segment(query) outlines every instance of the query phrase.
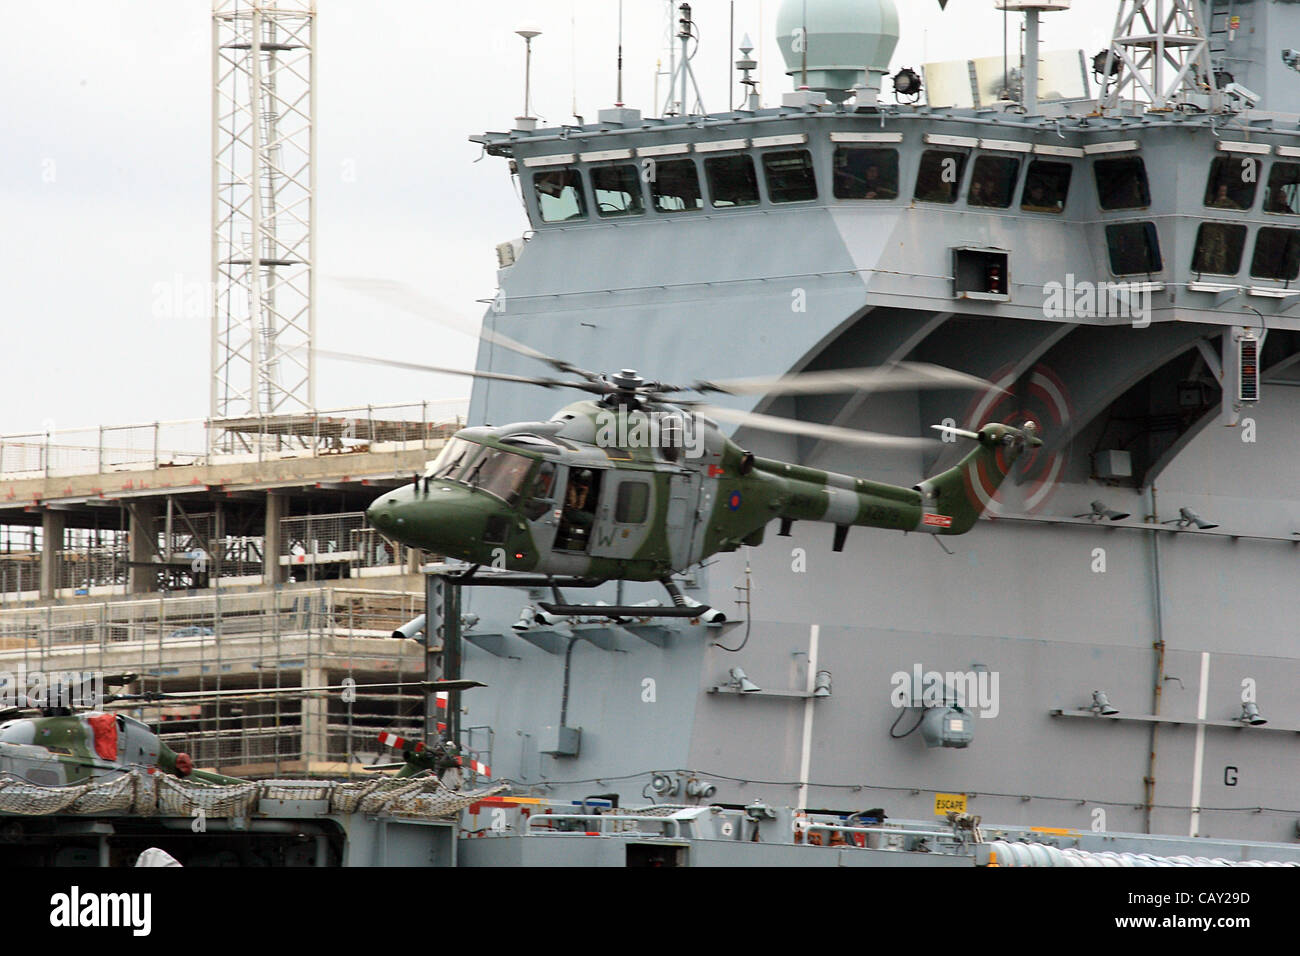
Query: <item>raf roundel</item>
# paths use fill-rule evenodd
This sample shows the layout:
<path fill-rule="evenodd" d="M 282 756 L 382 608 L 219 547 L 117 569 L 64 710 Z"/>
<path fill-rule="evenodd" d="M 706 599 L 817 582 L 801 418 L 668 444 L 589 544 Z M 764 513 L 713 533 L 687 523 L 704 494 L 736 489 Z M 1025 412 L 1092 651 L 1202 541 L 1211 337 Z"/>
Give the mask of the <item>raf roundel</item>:
<path fill-rule="evenodd" d="M 727 506 L 732 512 L 739 510 L 742 502 L 742 496 L 739 491 L 733 490 L 730 494 L 727 501 Z"/>

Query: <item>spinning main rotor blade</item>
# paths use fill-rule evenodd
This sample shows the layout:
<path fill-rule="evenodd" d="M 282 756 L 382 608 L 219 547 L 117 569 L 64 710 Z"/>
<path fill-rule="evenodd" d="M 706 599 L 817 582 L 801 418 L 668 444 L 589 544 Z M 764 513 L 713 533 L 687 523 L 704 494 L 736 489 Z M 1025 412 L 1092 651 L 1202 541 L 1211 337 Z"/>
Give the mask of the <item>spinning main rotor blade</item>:
<path fill-rule="evenodd" d="M 906 437 L 866 432 L 836 426 L 805 422 L 779 417 L 712 406 L 704 405 L 699 407 L 699 411 L 713 418 L 763 430 L 816 438 L 841 443 L 888 449 L 917 450 L 927 448 L 936 443 L 931 439 Z"/>
<path fill-rule="evenodd" d="M 548 388 L 567 387 L 602 395 L 608 393 L 610 389 L 592 382 L 571 381 L 556 379 L 522 376 L 505 373 L 449 368 L 320 349 L 315 349 L 316 356 L 345 361 L 415 371 L 454 375 L 535 385 Z"/>
<path fill-rule="evenodd" d="M 940 388 L 999 389 L 994 384 L 976 376 L 931 364 L 901 362 L 894 365 L 875 368 L 841 369 L 808 372 L 773 378 L 749 378 L 696 383 L 691 389 L 702 392 L 721 392 L 734 395 L 758 394 L 769 395 L 838 393 L 862 390 L 887 391 L 917 388 Z"/>
<path fill-rule="evenodd" d="M 338 282 L 353 291 L 381 301 L 417 317 L 434 322 L 475 338 L 481 337 L 491 343 L 542 362 L 561 372 L 578 375 L 592 382 L 600 381 L 601 375 L 573 365 L 564 360 L 544 353 L 487 327 L 475 328 L 471 322 L 458 316 L 405 284 L 390 280 L 355 278 L 339 278 Z"/>

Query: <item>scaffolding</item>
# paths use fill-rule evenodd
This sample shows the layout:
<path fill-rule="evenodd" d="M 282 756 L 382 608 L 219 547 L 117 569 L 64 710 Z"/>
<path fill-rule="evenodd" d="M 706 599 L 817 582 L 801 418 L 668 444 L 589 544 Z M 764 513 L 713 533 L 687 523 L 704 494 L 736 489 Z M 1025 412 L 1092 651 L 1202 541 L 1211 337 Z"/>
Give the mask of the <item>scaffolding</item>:
<path fill-rule="evenodd" d="M 394 630 L 424 612 L 422 592 L 352 588 L 285 588 L 274 590 L 0 610 L 0 672 L 71 671 L 137 675 L 127 689 L 136 692 L 250 691 L 248 696 L 225 694 L 219 702 L 142 704 L 131 711 L 156 727 L 172 749 L 191 753 L 196 766 L 252 778 L 300 774 L 337 777 L 358 776 L 370 764 L 401 759 L 377 743 L 381 731 L 419 740 L 424 722 L 425 694 L 418 686 L 367 690 L 366 684 L 394 684 L 425 679 L 425 647 L 413 640 L 392 638 Z M 259 690 L 337 685 L 350 676 L 359 685 L 353 702 L 334 692 L 258 697 Z M 489 754 L 491 732 L 477 727 L 467 740 L 467 772 L 473 781 Z"/>
<path fill-rule="evenodd" d="M 315 10 L 314 0 L 283 0 L 271 6 L 245 0 L 213 0 L 213 188 L 211 380 L 210 405 L 213 419 L 229 419 L 311 411 L 314 407 L 314 288 L 315 124 L 314 120 Z M 210 434 L 211 447 L 230 451 L 286 447 L 286 436 L 229 429 Z"/>

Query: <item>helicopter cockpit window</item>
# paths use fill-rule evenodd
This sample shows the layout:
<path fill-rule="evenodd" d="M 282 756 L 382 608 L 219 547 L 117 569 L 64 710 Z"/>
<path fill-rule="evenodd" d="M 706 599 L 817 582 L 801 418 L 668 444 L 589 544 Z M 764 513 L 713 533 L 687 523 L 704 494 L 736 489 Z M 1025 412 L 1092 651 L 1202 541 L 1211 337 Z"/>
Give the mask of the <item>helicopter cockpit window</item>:
<path fill-rule="evenodd" d="M 1151 200 L 1148 181 L 1143 160 L 1139 157 L 1122 158 L 1098 160 L 1093 164 L 1100 205 L 1103 210 L 1108 210 L 1149 207 Z"/>
<path fill-rule="evenodd" d="M 747 155 L 736 155 L 710 158 L 705 161 L 705 170 L 713 207 L 730 207 L 756 205 L 759 201 L 758 185 L 752 159 Z"/>
<path fill-rule="evenodd" d="M 1287 214 L 1300 214 L 1300 164 L 1281 162 L 1275 162 L 1271 168 L 1264 205 L 1264 212 Z"/>
<path fill-rule="evenodd" d="M 773 203 L 783 203 L 815 200 L 817 196 L 816 180 L 810 152 L 806 150 L 764 152 L 762 159 L 769 197 Z"/>
<path fill-rule="evenodd" d="M 464 481 L 472 487 L 489 493 L 512 505 L 518 501 L 525 480 L 533 464 L 533 459 L 499 449 L 488 449 L 465 474 Z"/>
<path fill-rule="evenodd" d="M 694 161 L 686 159 L 658 162 L 652 167 L 651 192 L 656 210 L 663 213 L 696 210 L 703 207 L 703 199 L 697 171 Z"/>
<path fill-rule="evenodd" d="M 1234 210 L 1247 210 L 1253 206 L 1262 167 L 1262 163 L 1258 158 L 1222 156 L 1212 161 L 1204 199 L 1204 206 Z"/>
<path fill-rule="evenodd" d="M 968 154 L 963 151 L 929 149 L 922 152 L 914 198 L 918 201 L 950 204 L 956 201 L 958 189 L 961 183 Z"/>
<path fill-rule="evenodd" d="M 628 164 L 592 168 L 590 172 L 593 191 L 598 215 L 603 218 L 631 215 L 641 215 L 644 211 L 640 178 L 635 166 Z"/>
<path fill-rule="evenodd" d="M 893 149 L 847 146 L 836 147 L 833 162 L 833 195 L 838 199 L 873 200 L 895 200 L 899 193 L 899 166 L 898 151 Z"/>
<path fill-rule="evenodd" d="M 428 472 L 427 477 L 455 481 L 463 480 L 463 474 L 473 462 L 479 452 L 483 450 L 483 446 L 460 438 L 452 438 L 446 444 Z"/>
<path fill-rule="evenodd" d="M 583 194 L 581 175 L 577 169 L 563 168 L 538 172 L 534 177 L 534 185 L 539 210 L 543 221 L 549 223 L 586 218 L 585 200 Z"/>

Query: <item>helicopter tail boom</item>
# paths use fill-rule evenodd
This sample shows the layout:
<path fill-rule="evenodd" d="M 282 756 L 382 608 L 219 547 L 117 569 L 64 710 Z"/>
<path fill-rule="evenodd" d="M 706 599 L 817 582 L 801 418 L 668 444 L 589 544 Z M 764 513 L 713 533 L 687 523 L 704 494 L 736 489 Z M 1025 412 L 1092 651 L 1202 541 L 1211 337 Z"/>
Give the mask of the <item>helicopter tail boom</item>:
<path fill-rule="evenodd" d="M 999 487 L 1026 448 L 1038 446 L 1042 443 L 1031 424 L 1022 429 L 1000 424 L 989 424 L 980 429 L 977 435 L 978 446 L 953 467 L 918 484 L 914 489 L 921 496 L 924 512 L 915 530 L 944 535 L 962 534 L 971 529 L 982 513 L 987 509 Z"/>
<path fill-rule="evenodd" d="M 1000 424 L 988 424 L 973 434 L 979 445 L 953 467 L 909 489 L 766 459 L 755 459 L 755 469 L 784 481 L 785 491 L 776 508 L 785 535 L 792 521 L 809 520 L 836 524 L 835 550 L 841 550 L 848 527 L 859 526 L 947 535 L 963 534 L 971 529 L 1024 449 L 1041 443 L 1031 427 L 1023 430 Z"/>

